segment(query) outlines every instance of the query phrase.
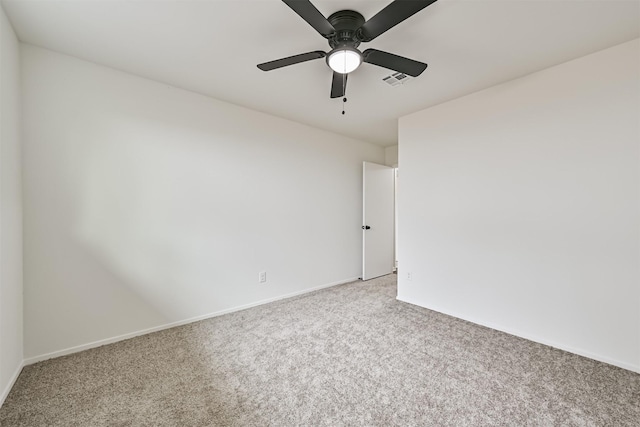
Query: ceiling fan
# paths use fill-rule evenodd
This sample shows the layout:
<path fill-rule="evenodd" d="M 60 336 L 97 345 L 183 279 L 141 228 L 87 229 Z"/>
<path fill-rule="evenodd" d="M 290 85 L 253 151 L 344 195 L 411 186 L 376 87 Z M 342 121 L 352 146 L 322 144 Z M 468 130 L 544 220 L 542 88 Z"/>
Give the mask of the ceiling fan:
<path fill-rule="evenodd" d="M 427 64 L 390 53 L 374 49 L 367 49 L 361 52 L 356 48 L 363 42 L 369 42 L 403 21 L 435 2 L 437 0 L 394 0 L 368 21 L 358 12 L 351 10 L 341 10 L 325 18 L 309 0 L 281 0 L 308 23 L 321 35 L 327 39 L 332 50 L 327 53 L 317 50 L 256 65 L 260 70 L 267 71 L 325 57 L 328 65 L 334 72 L 331 87 L 331 99 L 345 96 L 347 75 L 359 67 L 362 62 L 369 63 L 414 77 L 418 76 L 427 68 Z"/>

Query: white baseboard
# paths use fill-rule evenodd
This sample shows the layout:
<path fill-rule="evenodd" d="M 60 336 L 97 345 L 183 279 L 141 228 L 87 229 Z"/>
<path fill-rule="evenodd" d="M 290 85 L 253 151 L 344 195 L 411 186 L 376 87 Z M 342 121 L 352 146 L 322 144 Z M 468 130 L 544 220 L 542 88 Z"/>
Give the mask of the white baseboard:
<path fill-rule="evenodd" d="M 605 363 L 625 369 L 633 372 L 640 373 L 640 366 L 624 362 L 587 351 L 569 346 L 517 330 L 488 322 L 482 321 L 447 310 L 443 310 L 436 307 L 421 304 L 407 300 L 398 296 L 396 299 L 402 302 L 414 305 L 467 321 L 472 323 L 490 328 L 502 332 L 565 351 Z"/>
<path fill-rule="evenodd" d="M 211 313 L 154 327 L 125 334 L 80 345 L 36 356 L 27 358 L 23 361 L 23 366 L 25 366 L 49 359 L 63 356 L 98 347 L 139 336 L 183 325 L 230 313 L 273 302 L 301 295 L 323 289 L 344 284 L 358 280 L 358 277 L 347 279 L 279 296 Z"/>
<path fill-rule="evenodd" d="M 1 395 L 0 396 L 0 407 L 3 405 L 6 398 L 10 392 L 14 385 L 24 366 L 25 366 L 24 361 L 17 366 L 17 367 L 9 382 L 6 386 Z"/>

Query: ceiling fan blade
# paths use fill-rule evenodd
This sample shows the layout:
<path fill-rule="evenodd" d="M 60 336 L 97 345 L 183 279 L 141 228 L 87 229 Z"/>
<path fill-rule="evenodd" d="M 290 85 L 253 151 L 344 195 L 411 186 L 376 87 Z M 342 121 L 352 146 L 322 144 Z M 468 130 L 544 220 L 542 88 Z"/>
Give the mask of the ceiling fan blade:
<path fill-rule="evenodd" d="M 335 29 L 331 23 L 324 17 L 310 1 L 306 0 L 281 0 L 286 4 L 309 24 L 319 33 L 324 37 L 327 38 L 335 33 Z"/>
<path fill-rule="evenodd" d="M 438 0 L 395 0 L 362 25 L 359 32 L 362 41 L 369 42 L 388 30 L 430 5 Z"/>
<path fill-rule="evenodd" d="M 268 71 L 287 66 L 296 64 L 307 61 L 321 58 L 326 56 L 325 52 L 321 51 L 315 51 L 311 52 L 305 53 L 260 64 L 257 65 L 258 68 L 264 71 Z"/>
<path fill-rule="evenodd" d="M 385 52 L 374 49 L 368 49 L 363 52 L 363 61 L 372 64 L 409 75 L 413 77 L 417 77 L 427 68 L 427 64 L 404 57 Z"/>
<path fill-rule="evenodd" d="M 343 74 L 335 72 L 333 74 L 331 89 L 331 98 L 339 98 L 344 96 L 346 92 L 346 86 L 347 78 L 348 74 Z"/>

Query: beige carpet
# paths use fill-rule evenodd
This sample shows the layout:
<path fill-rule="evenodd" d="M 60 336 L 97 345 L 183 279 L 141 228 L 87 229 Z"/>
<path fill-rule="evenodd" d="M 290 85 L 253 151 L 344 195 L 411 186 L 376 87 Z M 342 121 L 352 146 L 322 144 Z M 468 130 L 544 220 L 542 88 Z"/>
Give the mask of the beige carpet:
<path fill-rule="evenodd" d="M 413 306 L 395 301 L 395 275 L 366 282 L 356 282 L 94 349 L 26 367 L 0 411 L 0 425 L 6 426 L 436 426 L 640 426 L 640 375 Z"/>

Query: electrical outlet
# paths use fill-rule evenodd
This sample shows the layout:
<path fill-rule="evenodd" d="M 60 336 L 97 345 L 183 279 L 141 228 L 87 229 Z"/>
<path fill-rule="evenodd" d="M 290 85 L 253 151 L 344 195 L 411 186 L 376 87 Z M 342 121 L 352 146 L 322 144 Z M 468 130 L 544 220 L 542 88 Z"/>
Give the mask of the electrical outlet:
<path fill-rule="evenodd" d="M 406 275 L 406 279 L 409 281 L 413 280 L 412 279 L 412 272 L 407 272 Z"/>
<path fill-rule="evenodd" d="M 266 272 L 267 271 L 263 271 L 259 273 L 259 283 L 265 283 L 267 281 Z"/>

